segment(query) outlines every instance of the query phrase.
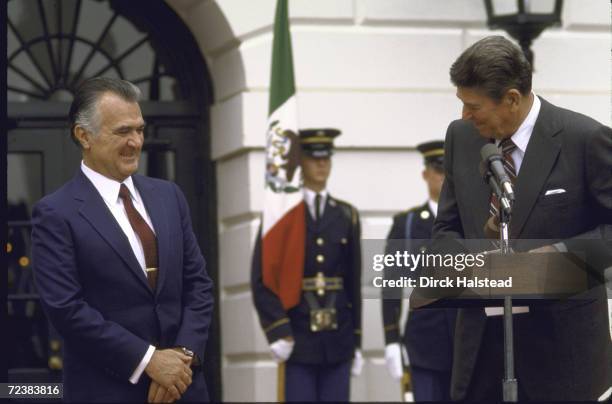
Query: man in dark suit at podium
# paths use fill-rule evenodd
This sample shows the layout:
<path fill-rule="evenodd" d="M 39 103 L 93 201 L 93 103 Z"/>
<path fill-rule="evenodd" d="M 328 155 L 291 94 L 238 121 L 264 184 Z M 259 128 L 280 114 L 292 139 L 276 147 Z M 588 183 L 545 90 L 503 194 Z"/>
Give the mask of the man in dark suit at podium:
<path fill-rule="evenodd" d="M 433 232 L 435 239 L 484 239 L 486 234 L 497 234 L 498 224 L 489 211 L 492 204 L 490 191 L 479 175 L 480 149 L 488 142 L 499 144 L 510 176 L 514 181 L 515 198 L 509 236 L 513 239 L 551 239 L 539 251 L 572 251 L 582 238 L 592 239 L 604 246 L 600 269 L 609 266 L 609 244 L 612 219 L 612 130 L 586 116 L 555 106 L 533 93 L 531 87 L 532 69 L 519 48 L 503 37 L 493 36 L 478 41 L 462 53 L 450 69 L 451 80 L 457 88 L 457 95 L 463 104 L 462 119 L 449 124 L 445 144 L 445 179 Z M 514 347 L 519 400 L 596 400 L 610 387 L 612 378 L 610 366 L 611 345 L 607 313 L 607 302 L 604 286 L 591 288 L 581 300 L 549 301 L 514 309 Z M 451 394 L 455 400 L 501 400 L 503 371 L 503 327 L 499 308 L 462 308 L 458 312 Z"/>
<path fill-rule="evenodd" d="M 450 397 L 450 379 L 452 363 L 453 338 L 456 316 L 456 308 L 429 308 L 417 309 L 410 312 L 402 334 L 400 334 L 400 320 L 402 308 L 401 296 L 393 296 L 393 292 L 383 289 L 383 298 L 382 307 L 385 344 L 385 357 L 387 369 L 394 379 L 400 379 L 407 362 L 402 356 L 403 351 L 399 341 L 406 349 L 410 367 L 410 375 L 415 401 L 448 401 Z M 429 199 L 423 204 L 393 216 L 393 224 L 387 238 L 402 244 L 396 246 L 393 241 L 388 243 L 385 254 L 395 254 L 396 247 L 402 247 L 411 254 L 418 254 L 425 249 L 431 238 L 431 232 L 437 212 L 437 207 L 444 176 L 443 158 L 444 154 L 444 142 L 440 140 L 419 144 L 416 149 L 423 155 L 424 167 L 422 175 L 427 185 Z M 393 268 L 389 272 L 393 274 L 399 270 Z"/>
<path fill-rule="evenodd" d="M 33 212 L 32 251 L 35 280 L 42 304 L 50 321 L 64 339 L 64 400 L 79 402 L 169 402 L 181 398 L 188 401 L 208 401 L 208 395 L 201 367 L 213 308 L 212 283 L 205 270 L 205 263 L 192 230 L 189 209 L 183 194 L 176 184 L 136 174 L 144 138 L 144 123 L 138 102 L 140 91 L 135 85 L 123 80 L 99 77 L 86 80 L 76 92 L 69 115 L 73 140 L 81 147 L 83 160 L 73 179 L 35 205 Z"/>

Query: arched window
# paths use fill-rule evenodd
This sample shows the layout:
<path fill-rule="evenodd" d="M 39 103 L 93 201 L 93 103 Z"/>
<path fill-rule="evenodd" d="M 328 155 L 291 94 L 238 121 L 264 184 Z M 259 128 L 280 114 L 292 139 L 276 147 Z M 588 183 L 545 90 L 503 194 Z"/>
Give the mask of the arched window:
<path fill-rule="evenodd" d="M 85 78 L 104 75 L 128 80 L 140 86 L 144 100 L 159 101 L 169 101 L 183 99 L 175 77 L 168 73 L 166 67 L 158 58 L 152 46 L 150 35 L 123 17 L 110 1 L 88 0 L 8 0 L 8 101 L 50 100 L 63 101 L 70 100 L 75 89 Z"/>

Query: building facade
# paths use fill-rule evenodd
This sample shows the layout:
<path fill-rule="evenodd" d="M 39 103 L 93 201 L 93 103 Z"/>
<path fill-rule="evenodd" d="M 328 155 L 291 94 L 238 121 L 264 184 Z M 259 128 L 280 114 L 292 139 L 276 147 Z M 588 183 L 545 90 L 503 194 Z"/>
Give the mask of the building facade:
<path fill-rule="evenodd" d="M 461 107 L 447 74 L 453 60 L 473 42 L 493 32 L 487 29 L 484 3 L 479 0 L 434 1 L 428 0 L 289 0 L 300 127 L 336 126 L 345 133 L 338 140 L 329 187 L 331 194 L 352 202 L 361 212 L 364 239 L 386 238 L 393 213 L 424 202 L 427 192 L 420 177 L 421 159 L 414 146 L 423 141 L 444 137 L 448 123 L 460 116 Z M 270 73 L 272 29 L 275 1 L 205 0 L 166 0 L 190 27 L 210 67 L 215 96 L 211 112 L 211 151 L 217 170 L 220 302 L 223 393 L 224 400 L 274 400 L 276 396 L 276 365 L 272 362 L 252 304 L 249 283 L 250 260 L 263 200 L 264 147 Z M 610 3 L 597 0 L 569 0 L 564 3 L 562 26 L 545 31 L 534 43 L 535 63 L 534 92 L 559 105 L 573 109 L 611 125 Z M 364 300 L 364 340 L 365 370 L 352 384 L 352 400 L 399 400 L 401 388 L 389 379 L 384 364 L 384 349 L 379 300 Z"/>
<path fill-rule="evenodd" d="M 264 182 L 264 148 L 267 120 L 273 20 L 276 0 L 164 0 L 168 10 L 139 9 L 130 2 L 107 0 L 111 8 L 137 26 L 133 29 L 126 24 L 114 40 L 116 60 L 122 55 L 126 35 L 141 36 L 148 32 L 151 49 L 116 75 L 135 80 L 140 73 L 128 73 L 145 59 L 158 85 L 148 84 L 144 115 L 156 130 L 148 147 L 147 173 L 172 179 L 190 190 L 190 205 L 210 271 L 217 284 L 218 314 L 209 351 L 214 365 L 208 380 L 219 388 L 211 397 L 228 401 L 275 401 L 277 389 L 277 372 L 254 309 L 249 284 L 251 255 L 262 209 Z M 483 0 L 289 0 L 298 108 L 299 127 L 337 127 L 344 132 L 338 139 L 329 186 L 331 195 L 351 202 L 360 210 L 363 239 L 385 239 L 394 213 L 425 202 L 427 191 L 420 175 L 423 161 L 414 146 L 424 141 L 443 138 L 450 121 L 461 117 L 461 104 L 449 79 L 449 67 L 459 54 L 472 43 L 492 33 L 487 27 Z M 584 113 L 609 126 L 612 122 L 611 3 L 600 0 L 565 0 L 561 27 L 548 28 L 534 43 L 535 63 L 534 92 L 555 104 Z M 27 188 L 26 168 L 46 171 L 43 162 L 31 163 L 31 148 L 54 154 L 56 160 L 40 160 L 50 164 L 61 164 L 67 177 L 78 162 L 59 120 L 64 119 L 70 97 L 48 85 L 50 93 L 43 104 L 19 105 L 30 97 L 26 92 L 9 96 L 9 116 L 16 125 L 9 133 L 9 194 L 21 198 L 22 194 L 34 201 L 66 179 L 46 176 L 47 185 Z M 361 375 L 352 382 L 352 401 L 399 401 L 401 387 L 390 379 L 385 368 L 380 300 L 366 298 L 363 305 L 363 348 L 366 364 Z M 187 43 L 178 37 L 175 44 L 165 40 L 163 13 L 174 12 L 177 22 L 191 34 L 198 57 L 181 50 Z M 62 140 L 61 151 L 53 141 L 40 143 L 41 113 L 48 122 L 48 132 Z M 34 45 L 24 38 L 12 42 L 36 52 Z M 24 79 L 9 70 L 9 86 Z M 100 40 L 100 50 L 112 55 L 108 41 Z M 178 74 L 179 66 L 190 67 L 188 74 Z M 92 11 L 84 17 L 93 20 L 101 16 Z M 537 7 L 549 6 L 553 1 L 541 0 Z M 85 60 L 89 50 L 82 48 L 81 58 Z M 99 8 L 106 2 L 92 2 Z M 24 23 L 40 26 L 25 18 Z"/>

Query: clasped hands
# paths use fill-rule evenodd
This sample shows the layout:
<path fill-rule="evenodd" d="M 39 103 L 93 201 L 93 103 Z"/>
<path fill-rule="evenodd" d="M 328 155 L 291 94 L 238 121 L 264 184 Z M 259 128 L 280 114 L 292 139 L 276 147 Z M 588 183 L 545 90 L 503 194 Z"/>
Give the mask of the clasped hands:
<path fill-rule="evenodd" d="M 170 349 L 155 350 L 151 359 L 145 370 L 148 376 L 152 379 L 148 394 L 148 403 L 170 403 L 180 399 L 192 382 L 191 358 L 183 353 L 180 348 L 172 348 Z"/>

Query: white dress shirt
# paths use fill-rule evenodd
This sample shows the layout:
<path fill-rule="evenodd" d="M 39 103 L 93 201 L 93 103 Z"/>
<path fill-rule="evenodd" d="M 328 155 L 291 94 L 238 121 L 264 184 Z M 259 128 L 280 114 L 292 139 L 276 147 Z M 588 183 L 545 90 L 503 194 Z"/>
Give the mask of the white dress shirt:
<path fill-rule="evenodd" d="M 304 199 L 313 220 L 316 220 L 315 202 L 315 198 L 317 194 L 317 192 L 305 187 L 303 189 Z M 327 198 L 328 196 L 328 191 L 325 189 L 318 193 L 321 196 L 319 208 L 321 217 L 323 216 Z"/>
<path fill-rule="evenodd" d="M 541 101 L 533 92 L 534 101 L 528 114 L 515 133 L 511 137 L 512 140 L 517 147 L 515 149 L 511 154 L 514 164 L 517 177 L 518 176 L 531 135 L 541 108 Z M 503 314 L 503 307 L 486 307 L 485 312 L 487 316 L 498 316 Z M 511 308 L 513 314 L 525 313 L 529 312 L 529 306 L 515 306 Z M 496 145 L 499 146 L 500 141 L 496 141 Z"/>
<path fill-rule="evenodd" d="M 428 202 L 428 206 L 431 211 L 433 214 L 434 218 L 437 216 L 438 202 L 435 201 L 431 199 L 429 199 Z"/>
<path fill-rule="evenodd" d="M 530 111 L 515 133 L 511 137 L 511 139 L 517 147 L 515 149 L 511 154 L 512 158 L 513 158 L 516 174 L 518 176 L 526 150 L 528 144 L 541 108 L 541 102 L 537 96 L 532 92 L 534 99 Z M 496 145 L 499 146 L 500 141 L 496 141 Z"/>
<path fill-rule="evenodd" d="M 90 180 L 106 204 L 113 216 L 128 239 L 133 252 L 146 276 L 146 268 L 144 252 L 141 241 L 134 231 L 130 223 L 124 208 L 122 199 L 119 196 L 119 190 L 122 183 L 106 177 L 90 168 L 82 160 L 81 167 L 82 171 L 86 177 Z M 131 177 L 129 177 L 123 182 L 129 190 L 132 200 L 134 206 L 147 223 L 154 233 L 155 231 L 150 218 L 146 210 L 140 194 L 134 185 Z M 150 345 L 142 360 L 129 379 L 132 384 L 136 384 L 150 360 L 155 350 L 154 346 Z"/>

